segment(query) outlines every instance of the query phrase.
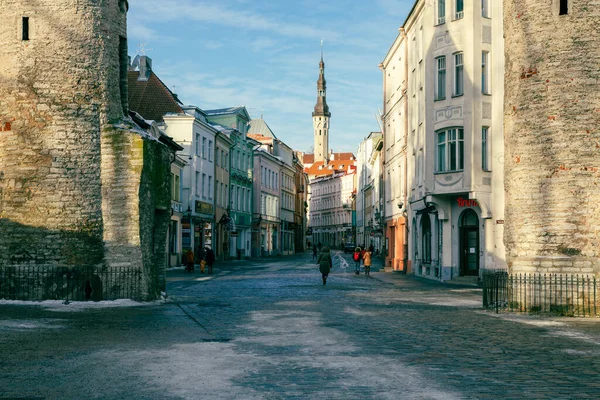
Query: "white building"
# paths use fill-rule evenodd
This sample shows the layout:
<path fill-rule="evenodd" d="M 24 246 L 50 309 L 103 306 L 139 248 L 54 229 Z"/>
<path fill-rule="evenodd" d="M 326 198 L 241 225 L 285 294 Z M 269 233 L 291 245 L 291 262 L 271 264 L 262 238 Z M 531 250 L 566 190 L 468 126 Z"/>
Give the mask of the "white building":
<path fill-rule="evenodd" d="M 310 183 L 311 193 L 309 210 L 313 242 L 334 247 L 341 246 L 341 242 L 354 242 L 355 238 L 353 230 L 353 207 L 355 192 L 355 172 L 353 168 L 350 172 L 339 172 L 313 179 Z"/>
<path fill-rule="evenodd" d="M 484 269 L 505 268 L 503 237 L 504 201 L 503 176 L 503 82 L 504 60 L 502 17 L 502 2 L 425 1 L 418 0 L 381 66 L 384 73 L 384 135 L 386 142 L 386 176 L 398 174 L 388 169 L 395 167 L 402 171 L 402 164 L 406 159 L 408 218 L 411 227 L 408 242 L 407 266 L 418 275 L 435 279 L 447 280 L 459 276 L 479 277 Z M 386 212 L 400 206 L 403 183 L 399 185 L 400 197 L 386 191 Z M 395 149 L 389 150 L 392 145 L 406 143 L 406 155 Z"/>
<path fill-rule="evenodd" d="M 178 143 L 184 147 L 183 153 L 188 159 L 188 163 L 185 167 L 182 181 L 184 214 L 182 222 L 182 247 L 184 251 L 191 248 L 195 251 L 200 247 L 213 246 L 214 210 L 214 201 L 215 169 L 214 156 L 215 136 L 218 131 L 206 121 L 206 117 L 202 110 L 193 106 L 183 106 L 184 114 L 168 114 L 164 116 L 165 131 Z"/>
<path fill-rule="evenodd" d="M 373 245 L 377 255 L 382 251 L 384 227 L 383 228 L 382 209 L 383 201 L 381 183 L 382 179 L 381 150 L 383 146 L 383 138 L 381 132 L 371 132 L 359 145 L 357 153 L 357 173 L 356 216 L 356 227 L 357 245 L 364 247 L 368 247 Z"/>

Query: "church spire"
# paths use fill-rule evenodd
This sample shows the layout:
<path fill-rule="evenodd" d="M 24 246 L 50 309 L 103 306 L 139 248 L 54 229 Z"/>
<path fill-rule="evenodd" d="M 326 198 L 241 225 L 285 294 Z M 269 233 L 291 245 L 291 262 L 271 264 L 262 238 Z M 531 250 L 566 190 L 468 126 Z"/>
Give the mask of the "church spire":
<path fill-rule="evenodd" d="M 329 108 L 326 102 L 326 81 L 324 76 L 324 72 L 325 66 L 323 59 L 323 40 L 321 40 L 321 59 L 319 65 L 319 71 L 320 69 L 319 77 L 317 83 L 317 102 L 314 108 L 313 117 L 318 116 L 330 116 Z"/>

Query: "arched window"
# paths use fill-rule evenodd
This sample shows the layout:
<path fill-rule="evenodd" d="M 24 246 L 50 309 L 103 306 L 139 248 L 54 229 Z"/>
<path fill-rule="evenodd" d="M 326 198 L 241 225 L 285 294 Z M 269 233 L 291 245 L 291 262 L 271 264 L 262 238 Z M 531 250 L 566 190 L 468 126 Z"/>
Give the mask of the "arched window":
<path fill-rule="evenodd" d="M 460 219 L 460 226 L 461 228 L 470 227 L 477 227 L 478 225 L 478 219 L 477 215 L 475 211 L 471 209 L 466 209 L 463 213 Z"/>

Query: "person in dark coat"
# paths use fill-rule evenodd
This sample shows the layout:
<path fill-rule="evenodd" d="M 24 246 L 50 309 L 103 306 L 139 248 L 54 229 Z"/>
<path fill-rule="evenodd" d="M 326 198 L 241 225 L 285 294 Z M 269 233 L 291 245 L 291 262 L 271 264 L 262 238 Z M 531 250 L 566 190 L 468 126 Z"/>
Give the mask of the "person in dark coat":
<path fill-rule="evenodd" d="M 331 269 L 332 265 L 332 258 L 330 252 L 330 248 L 327 246 L 323 246 L 320 253 L 318 257 L 317 263 L 319 264 L 319 269 L 322 275 L 323 285 L 326 285 L 326 281 Z"/>
<path fill-rule="evenodd" d="M 316 244 L 313 244 L 312 251 L 312 260 L 315 260 L 317 257 L 317 248 Z"/>
<path fill-rule="evenodd" d="M 207 247 L 206 250 L 206 261 L 208 268 L 208 274 L 212 274 L 212 270 L 213 264 L 215 260 L 215 256 L 214 252 L 211 248 Z"/>

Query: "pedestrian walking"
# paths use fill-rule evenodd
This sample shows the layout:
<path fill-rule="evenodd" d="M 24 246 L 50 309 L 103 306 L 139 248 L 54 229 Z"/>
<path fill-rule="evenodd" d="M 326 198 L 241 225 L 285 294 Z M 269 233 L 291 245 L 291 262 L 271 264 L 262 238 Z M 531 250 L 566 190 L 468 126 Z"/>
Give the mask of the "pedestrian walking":
<path fill-rule="evenodd" d="M 360 267 L 361 253 L 361 249 L 360 247 L 356 247 L 353 254 L 353 259 L 355 263 L 355 274 L 360 274 Z"/>
<path fill-rule="evenodd" d="M 213 270 L 213 266 L 215 259 L 215 254 L 213 250 L 209 247 L 207 247 L 206 250 L 206 263 L 208 267 L 208 274 L 212 274 Z"/>
<path fill-rule="evenodd" d="M 323 285 L 326 285 L 326 281 L 331 269 L 332 265 L 332 258 L 330 252 L 330 248 L 327 246 L 323 246 L 319 255 L 317 263 L 319 264 L 319 269 L 322 275 Z"/>
<path fill-rule="evenodd" d="M 194 253 L 191 248 L 186 252 L 185 257 L 186 267 L 185 272 L 194 272 Z"/>
<path fill-rule="evenodd" d="M 206 252 L 204 248 L 200 247 L 199 247 L 196 256 L 197 254 L 197 258 L 199 265 L 200 263 L 200 272 L 203 273 L 205 272 L 206 258 Z"/>
<path fill-rule="evenodd" d="M 370 269 L 372 264 L 372 260 L 371 259 L 372 253 L 371 249 L 366 250 L 363 255 L 363 260 L 365 271 L 365 275 L 370 275 Z"/>
<path fill-rule="evenodd" d="M 316 244 L 313 244 L 312 251 L 312 260 L 315 260 L 317 257 L 317 248 Z"/>

